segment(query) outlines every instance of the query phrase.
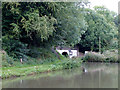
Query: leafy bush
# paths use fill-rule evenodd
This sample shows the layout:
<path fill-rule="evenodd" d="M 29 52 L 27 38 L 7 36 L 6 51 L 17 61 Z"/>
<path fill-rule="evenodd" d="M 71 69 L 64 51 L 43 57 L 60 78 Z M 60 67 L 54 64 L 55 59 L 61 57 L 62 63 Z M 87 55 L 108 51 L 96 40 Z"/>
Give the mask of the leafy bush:
<path fill-rule="evenodd" d="M 62 60 L 62 61 L 57 63 L 57 65 L 62 65 L 62 68 L 65 69 L 71 69 L 75 67 L 79 67 L 81 64 L 81 60 L 77 61 L 79 60 L 71 60 L 73 59 L 69 60 L 71 59 L 65 59 L 67 60 Z"/>
<path fill-rule="evenodd" d="M 96 53 L 88 52 L 83 59 L 85 61 L 104 61 L 105 57 L 104 55 Z"/>
<path fill-rule="evenodd" d="M 9 56 L 8 55 L 5 51 L 0 51 L 2 56 L 2 66 L 4 67 L 11 66 L 13 63 L 13 58 Z"/>
<path fill-rule="evenodd" d="M 118 51 L 113 49 L 109 50 L 106 51 L 102 53 L 104 54 L 95 53 L 93 52 L 89 52 L 83 57 L 83 61 L 87 61 L 96 62 L 102 62 L 100 61 L 105 62 L 118 62 Z"/>
<path fill-rule="evenodd" d="M 102 53 L 106 56 L 106 61 L 113 62 L 118 62 L 118 50 L 114 49 L 109 49 L 111 50 L 107 50 Z"/>
<path fill-rule="evenodd" d="M 112 39 L 110 44 L 110 48 L 112 48 L 115 49 L 113 48 L 118 49 L 118 40 L 119 39 L 115 38 L 113 39 Z"/>
<path fill-rule="evenodd" d="M 40 48 L 36 47 L 30 47 L 30 49 L 28 53 L 28 55 L 34 58 L 36 58 L 40 56 L 41 54 L 42 53 Z"/>
<path fill-rule="evenodd" d="M 17 40 L 10 40 L 6 38 L 8 37 L 4 37 L 3 40 L 3 48 L 7 53 L 9 56 L 14 58 L 14 60 L 19 60 L 17 59 L 23 58 L 23 60 L 27 60 L 27 54 L 29 50 L 27 47 L 27 44 L 25 44 Z"/>
<path fill-rule="evenodd" d="M 53 51 L 50 50 L 50 48 L 36 47 L 30 47 L 30 52 L 29 50 L 28 55 L 32 57 L 33 58 L 40 58 L 44 59 L 51 58 L 56 58 L 55 54 L 51 52 Z"/>

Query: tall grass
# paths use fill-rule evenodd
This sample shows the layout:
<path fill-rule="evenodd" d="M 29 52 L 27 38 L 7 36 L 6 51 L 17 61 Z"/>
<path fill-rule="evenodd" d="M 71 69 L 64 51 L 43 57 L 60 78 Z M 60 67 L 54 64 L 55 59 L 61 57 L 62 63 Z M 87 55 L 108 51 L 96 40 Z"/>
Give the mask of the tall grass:
<path fill-rule="evenodd" d="M 96 62 L 100 61 L 101 62 L 105 60 L 105 56 L 101 54 L 90 52 L 89 52 L 84 56 L 83 60 L 86 61 L 92 62 Z"/>
<path fill-rule="evenodd" d="M 106 61 L 113 62 L 119 62 L 118 57 L 118 50 L 114 49 L 109 49 L 111 50 L 107 50 L 102 53 L 106 56 Z"/>
<path fill-rule="evenodd" d="M 118 57 L 118 50 L 107 50 L 102 53 L 104 54 L 101 54 L 93 52 L 89 52 L 83 57 L 83 61 L 96 62 L 119 62 Z"/>
<path fill-rule="evenodd" d="M 81 66 L 82 61 L 80 60 L 82 59 L 76 59 L 72 60 L 71 58 L 71 60 L 67 58 L 63 60 L 56 60 L 48 59 L 48 62 L 46 62 L 47 60 L 44 62 L 43 63 L 34 65 L 30 64 L 21 64 L 16 62 L 16 66 L 8 67 L 2 67 L 3 71 L 2 74 L 2 78 L 8 78 L 13 76 L 16 77 L 24 76 L 32 74 L 36 74 L 44 72 L 48 72 L 56 70 L 69 69 L 70 69 Z"/>
<path fill-rule="evenodd" d="M 80 60 L 82 59 L 75 58 L 77 59 L 73 59 L 67 58 L 61 55 L 60 57 L 61 59 L 59 60 L 55 55 L 55 54 L 48 50 L 45 50 L 44 53 L 41 55 L 43 56 L 40 56 L 41 54 L 35 58 L 33 58 L 34 56 L 33 54 L 33 57 L 30 57 L 28 55 L 26 60 L 23 60 L 22 64 L 18 58 L 18 60 L 14 60 L 14 58 L 8 56 L 7 53 L 2 53 L 2 78 L 8 78 L 12 76 L 16 77 L 21 76 L 23 76 L 31 74 L 35 74 L 43 72 L 47 72 L 57 70 L 66 69 L 70 69 L 81 66 L 82 61 Z M 40 52 L 44 52 L 41 49 L 40 49 L 37 51 L 41 50 Z"/>

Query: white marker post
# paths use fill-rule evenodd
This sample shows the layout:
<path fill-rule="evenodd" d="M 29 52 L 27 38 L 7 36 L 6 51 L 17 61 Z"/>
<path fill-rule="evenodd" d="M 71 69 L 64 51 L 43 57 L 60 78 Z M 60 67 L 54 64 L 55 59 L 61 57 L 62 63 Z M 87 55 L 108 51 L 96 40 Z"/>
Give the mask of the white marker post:
<path fill-rule="evenodd" d="M 21 57 L 20 61 L 23 65 L 22 61 L 22 58 Z"/>

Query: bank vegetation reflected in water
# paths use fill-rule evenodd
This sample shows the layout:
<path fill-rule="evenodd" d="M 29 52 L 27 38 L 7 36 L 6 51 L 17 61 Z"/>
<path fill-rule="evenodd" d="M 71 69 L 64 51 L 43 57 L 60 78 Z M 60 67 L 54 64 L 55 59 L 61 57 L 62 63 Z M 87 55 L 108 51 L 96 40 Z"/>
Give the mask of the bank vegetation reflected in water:
<path fill-rule="evenodd" d="M 114 63 L 113 64 L 105 63 L 83 63 L 83 65 L 82 65 L 86 70 L 86 72 L 82 72 L 81 68 L 78 68 L 67 70 L 56 71 L 48 73 L 45 73 L 33 76 L 33 75 L 28 77 L 24 77 L 13 79 L 14 78 L 3 80 L 3 88 L 118 88 L 118 64 Z"/>

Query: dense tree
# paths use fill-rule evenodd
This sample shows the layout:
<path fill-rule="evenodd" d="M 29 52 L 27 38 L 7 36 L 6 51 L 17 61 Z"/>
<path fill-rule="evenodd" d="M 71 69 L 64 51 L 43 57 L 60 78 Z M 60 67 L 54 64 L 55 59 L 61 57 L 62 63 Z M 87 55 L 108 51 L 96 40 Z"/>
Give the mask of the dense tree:
<path fill-rule="evenodd" d="M 58 35 L 58 36 L 59 43 L 57 44 L 63 45 L 61 44 L 66 45 L 66 44 L 69 45 L 73 46 L 78 43 L 79 43 L 81 36 L 86 30 L 87 26 L 85 21 L 84 18 L 84 17 L 81 12 L 78 11 L 80 10 L 77 10 L 74 3 L 66 3 L 65 7 L 66 6 L 63 10 L 62 8 L 59 13 L 56 13 L 57 18 L 56 16 L 56 18 L 58 22 L 57 26 L 57 30 L 58 32 L 54 34 Z"/>
<path fill-rule="evenodd" d="M 96 12 L 103 16 L 103 18 L 104 16 L 107 22 L 107 24 L 108 22 L 110 26 L 111 24 L 111 32 L 110 32 L 113 36 L 113 37 L 110 41 L 109 47 L 107 48 L 118 48 L 118 26 L 117 21 L 118 23 L 118 17 L 117 13 L 114 12 L 109 10 L 103 6 L 95 6 L 94 8 Z"/>
<path fill-rule="evenodd" d="M 118 38 L 117 33 L 117 29 L 116 25 L 117 25 L 115 17 L 117 16 L 116 13 L 110 11 L 104 7 L 102 7 L 96 6 L 94 10 L 89 9 L 85 8 L 84 7 L 89 4 L 88 1 L 80 0 L 82 2 L 3 2 L 2 5 L 2 31 L 3 49 L 11 56 L 15 58 L 27 57 L 27 55 L 31 56 L 36 55 L 34 56 L 41 55 L 42 51 L 42 48 L 47 48 L 48 50 L 53 46 L 59 45 L 62 46 L 62 45 L 73 46 L 77 44 L 78 44 L 85 48 L 90 48 L 88 49 L 92 50 L 99 51 L 98 50 L 101 44 L 101 48 L 105 48 L 109 46 L 111 42 L 111 40 L 115 40 L 115 38 Z"/>
<path fill-rule="evenodd" d="M 20 49 L 19 50 L 15 48 L 18 46 L 25 46 L 24 49 L 26 48 L 30 49 L 32 47 L 50 47 L 56 45 L 72 45 L 72 46 L 79 42 L 81 37 L 81 33 L 82 35 L 86 29 L 86 24 L 83 15 L 79 12 L 75 3 L 71 3 L 67 2 L 67 3 L 62 2 L 58 3 L 54 2 L 50 3 L 51 2 L 19 2 L 15 3 L 11 2 L 12 3 L 5 2 L 2 4 L 3 16 L 3 21 L 2 25 L 3 33 L 3 49 L 7 51 L 10 54 L 8 55 L 16 56 L 16 52 L 21 52 L 17 56 L 21 56 L 22 47 L 17 47 Z M 13 46 L 13 48 L 8 48 L 8 45 Z M 12 52 L 12 53 L 9 52 L 13 51 Z"/>
<path fill-rule="evenodd" d="M 114 38 L 117 34 L 117 28 L 116 28 L 112 18 L 113 18 L 111 15 L 111 19 L 109 15 L 108 16 L 104 15 L 102 15 L 106 13 L 105 10 L 103 14 L 103 10 L 101 8 L 99 9 L 96 7 L 95 6 L 95 11 L 89 9 L 85 9 L 85 20 L 87 21 L 88 27 L 86 32 L 84 32 L 86 33 L 82 35 L 82 40 L 80 42 L 80 46 L 81 46 L 87 50 L 90 50 L 99 51 L 100 48 L 105 49 L 106 47 L 107 49 L 111 42 L 111 39 L 115 39 Z M 96 11 L 96 10 L 100 10 L 98 11 L 100 12 Z M 109 11 L 108 15 L 110 13 Z"/>

